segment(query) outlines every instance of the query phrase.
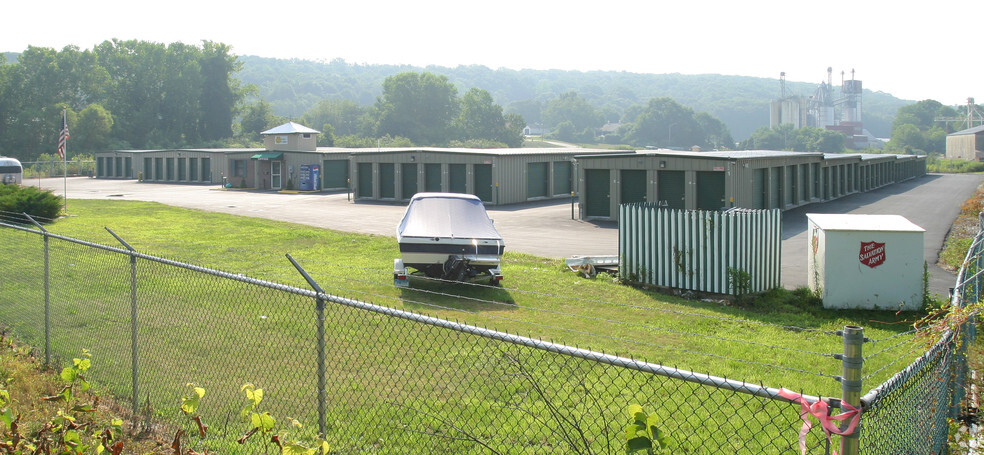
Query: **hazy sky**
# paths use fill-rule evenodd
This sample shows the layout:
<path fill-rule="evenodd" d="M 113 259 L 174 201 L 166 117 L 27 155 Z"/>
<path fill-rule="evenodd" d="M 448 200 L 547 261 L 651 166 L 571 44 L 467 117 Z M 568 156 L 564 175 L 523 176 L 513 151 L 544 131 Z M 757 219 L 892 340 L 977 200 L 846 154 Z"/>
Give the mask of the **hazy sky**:
<path fill-rule="evenodd" d="M 206 39 L 231 45 L 234 54 L 317 60 L 343 59 L 350 63 L 367 63 L 456 66 L 473 64 L 516 69 L 612 70 L 645 73 L 724 74 L 776 78 L 785 70 L 788 80 L 818 83 L 826 79 L 826 67 L 833 67 L 835 85 L 840 85 L 841 73 L 854 70 L 866 89 L 885 92 L 907 100 L 934 99 L 948 105 L 964 104 L 972 96 L 984 104 L 984 63 L 980 25 L 984 12 L 984 0 L 960 0 L 925 2 L 866 0 L 817 2 L 705 0 L 598 1 L 552 0 L 440 1 L 436 0 L 390 1 L 383 0 L 247 2 L 173 0 L 154 3 L 116 0 L 30 2 L 13 0 L 0 6 L 0 51 L 21 52 L 29 45 L 59 48 L 72 44 L 85 49 L 112 38 L 197 44 Z"/>

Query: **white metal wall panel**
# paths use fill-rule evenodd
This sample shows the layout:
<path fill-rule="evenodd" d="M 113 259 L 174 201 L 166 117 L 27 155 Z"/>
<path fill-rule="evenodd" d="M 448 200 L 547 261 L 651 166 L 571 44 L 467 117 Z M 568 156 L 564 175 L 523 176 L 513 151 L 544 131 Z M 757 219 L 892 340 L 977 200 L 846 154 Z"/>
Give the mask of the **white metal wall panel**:
<path fill-rule="evenodd" d="M 780 286 L 781 230 L 781 210 L 688 211 L 664 209 L 653 203 L 619 205 L 619 218 L 620 278 L 660 286 L 723 294 L 735 294 L 731 288 L 729 268 L 749 272 L 751 292 L 761 292 Z"/>

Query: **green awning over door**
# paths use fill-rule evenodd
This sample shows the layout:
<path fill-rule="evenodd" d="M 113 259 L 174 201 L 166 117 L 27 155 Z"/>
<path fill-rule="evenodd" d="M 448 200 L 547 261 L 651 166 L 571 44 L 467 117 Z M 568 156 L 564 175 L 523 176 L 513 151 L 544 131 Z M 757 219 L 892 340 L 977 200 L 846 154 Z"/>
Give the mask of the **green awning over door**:
<path fill-rule="evenodd" d="M 283 152 L 262 152 L 252 156 L 251 159 L 259 160 L 264 161 L 278 161 L 283 159 Z"/>

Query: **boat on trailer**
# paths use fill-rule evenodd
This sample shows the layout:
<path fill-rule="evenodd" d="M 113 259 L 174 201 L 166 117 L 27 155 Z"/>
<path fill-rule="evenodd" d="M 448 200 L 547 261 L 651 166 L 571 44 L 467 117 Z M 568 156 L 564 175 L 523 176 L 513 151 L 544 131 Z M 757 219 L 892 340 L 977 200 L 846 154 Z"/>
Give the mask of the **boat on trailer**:
<path fill-rule="evenodd" d="M 487 276 L 491 284 L 498 284 L 502 279 L 500 264 L 505 245 L 502 237 L 495 228 L 480 199 L 474 195 L 454 193 L 418 193 L 412 197 L 397 230 L 397 238 L 402 258 L 394 259 L 394 281 L 397 286 L 408 286 L 408 266 L 429 277 L 455 281 L 467 281 Z"/>

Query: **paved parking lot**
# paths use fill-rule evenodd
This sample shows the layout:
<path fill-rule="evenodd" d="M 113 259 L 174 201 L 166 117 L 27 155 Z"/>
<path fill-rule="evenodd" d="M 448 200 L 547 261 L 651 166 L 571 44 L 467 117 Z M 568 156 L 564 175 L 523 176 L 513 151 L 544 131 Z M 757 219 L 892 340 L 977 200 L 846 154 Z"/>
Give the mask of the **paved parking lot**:
<path fill-rule="evenodd" d="M 280 220 L 345 231 L 392 236 L 405 209 L 405 205 L 373 202 L 351 202 L 345 193 L 310 193 L 288 194 L 264 191 L 223 190 L 216 186 L 162 184 L 138 182 L 130 180 L 107 180 L 79 177 L 66 180 L 69 199 L 111 199 L 153 201 L 175 206 Z M 941 175 L 933 174 L 863 194 L 857 194 L 823 204 L 813 204 L 788 211 L 783 215 L 782 281 L 788 289 L 807 284 L 807 267 L 806 213 L 899 214 L 925 229 L 925 259 L 930 263 L 931 291 L 944 297 L 953 284 L 954 276 L 934 265 L 948 229 L 959 212 L 960 206 L 984 179 L 982 175 Z M 571 200 L 556 200 L 491 208 L 489 213 L 506 242 L 507 250 L 554 258 L 563 258 L 573 255 L 618 254 L 617 224 L 612 222 L 588 222 L 572 219 Z M 63 194 L 63 179 L 53 178 L 25 182 Z"/>

